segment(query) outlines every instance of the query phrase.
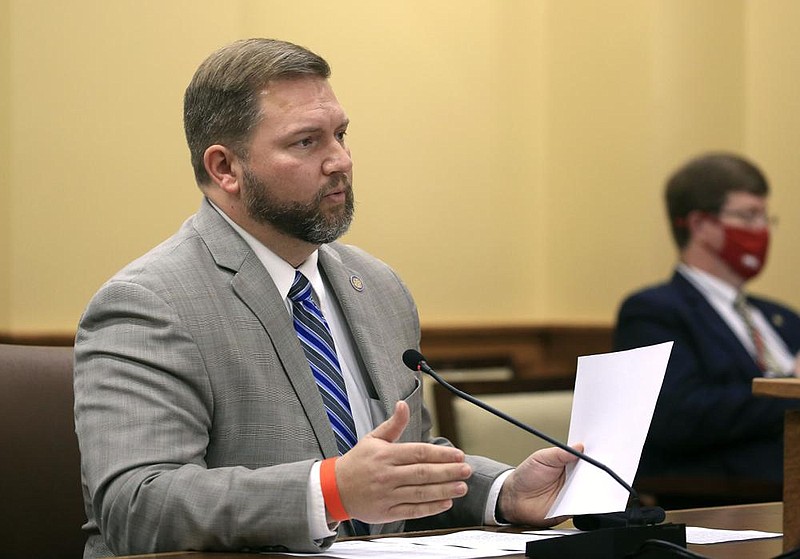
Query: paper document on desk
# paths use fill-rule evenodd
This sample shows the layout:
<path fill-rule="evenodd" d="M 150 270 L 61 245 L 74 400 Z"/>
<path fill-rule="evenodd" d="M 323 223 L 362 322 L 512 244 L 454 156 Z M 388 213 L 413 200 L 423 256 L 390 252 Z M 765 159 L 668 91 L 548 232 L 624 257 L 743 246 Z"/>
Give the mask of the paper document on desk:
<path fill-rule="evenodd" d="M 618 352 L 579 357 L 568 439 L 570 445 L 581 442 L 585 445 L 585 453 L 611 469 L 630 485 L 633 481 L 664 377 L 673 342 L 665 343 Z M 567 468 L 566 482 L 547 517 L 624 511 L 629 495 L 625 488 L 604 471 L 585 461 L 580 460 Z"/>

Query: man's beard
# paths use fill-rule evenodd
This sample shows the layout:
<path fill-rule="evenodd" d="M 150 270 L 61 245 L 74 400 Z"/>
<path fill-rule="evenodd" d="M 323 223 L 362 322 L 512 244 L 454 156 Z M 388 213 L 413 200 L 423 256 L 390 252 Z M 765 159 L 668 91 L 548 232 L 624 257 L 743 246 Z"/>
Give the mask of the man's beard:
<path fill-rule="evenodd" d="M 250 217 L 261 223 L 270 225 L 282 232 L 300 240 L 313 244 L 329 243 L 339 238 L 348 230 L 354 214 L 354 197 L 351 183 L 347 176 L 341 173 L 334 175 L 318 193 L 312 201 L 306 204 L 297 202 L 281 203 L 272 196 L 268 182 L 259 179 L 249 169 L 245 169 L 243 176 L 243 202 Z M 327 215 L 323 213 L 321 208 L 323 197 L 341 184 L 345 185 L 345 201 L 343 206 L 330 211 Z"/>

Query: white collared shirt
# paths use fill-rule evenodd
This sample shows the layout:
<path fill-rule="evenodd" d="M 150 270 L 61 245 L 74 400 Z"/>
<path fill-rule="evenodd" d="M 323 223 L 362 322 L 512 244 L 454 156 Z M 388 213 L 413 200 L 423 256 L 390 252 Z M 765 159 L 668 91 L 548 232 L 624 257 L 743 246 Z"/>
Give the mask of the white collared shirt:
<path fill-rule="evenodd" d="M 735 309 L 734 304 L 738 291 L 732 286 L 717 277 L 695 267 L 680 262 L 677 269 L 703 296 L 716 311 L 746 349 L 755 359 L 756 349 L 753 340 L 743 319 Z M 781 369 L 780 373 L 792 373 L 794 369 L 794 358 L 783 340 L 759 309 L 747 304 L 755 326 L 763 339 L 766 349 Z"/>

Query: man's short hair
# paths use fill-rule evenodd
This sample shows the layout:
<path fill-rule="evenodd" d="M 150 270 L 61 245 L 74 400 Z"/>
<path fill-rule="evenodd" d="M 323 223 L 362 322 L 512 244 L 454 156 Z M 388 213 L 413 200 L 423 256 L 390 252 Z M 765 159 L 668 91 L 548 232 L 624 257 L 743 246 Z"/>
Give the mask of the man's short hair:
<path fill-rule="evenodd" d="M 769 189 L 767 179 L 757 166 L 740 156 L 729 153 L 711 153 L 694 158 L 675 171 L 666 183 L 665 196 L 668 215 L 674 240 L 680 249 L 684 248 L 689 241 L 689 231 L 686 225 L 687 215 L 693 211 L 700 211 L 718 215 L 731 192 L 745 192 L 764 197 L 768 195 Z"/>
<path fill-rule="evenodd" d="M 246 159 L 248 155 L 246 147 L 252 132 L 262 118 L 260 109 L 259 94 L 273 80 L 309 75 L 327 79 L 330 75 L 330 67 L 324 59 L 303 47 L 287 42 L 270 39 L 253 38 L 235 42 L 214 52 L 199 66 L 185 92 L 184 99 L 184 127 L 196 180 L 199 185 L 208 184 L 211 180 L 205 169 L 203 158 L 207 147 L 216 144 L 226 145 L 239 157 Z"/>

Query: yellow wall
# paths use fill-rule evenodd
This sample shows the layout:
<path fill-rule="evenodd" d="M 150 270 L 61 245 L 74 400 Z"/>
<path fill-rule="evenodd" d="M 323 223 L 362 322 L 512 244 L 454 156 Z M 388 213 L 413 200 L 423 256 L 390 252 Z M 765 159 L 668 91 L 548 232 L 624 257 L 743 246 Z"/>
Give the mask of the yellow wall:
<path fill-rule="evenodd" d="M 10 189 L 10 178 L 9 169 L 11 162 L 10 152 L 11 146 L 11 136 L 8 124 L 10 120 L 10 78 L 8 72 L 3 71 L 10 66 L 9 9 L 9 0 L 0 0 L 0 331 L 10 323 L 10 305 L 11 235 L 12 231 L 9 222 L 11 213 L 9 193 Z"/>
<path fill-rule="evenodd" d="M 349 137 L 356 164 L 357 218 L 347 238 L 393 265 L 413 289 L 425 324 L 476 322 L 612 322 L 619 299 L 627 292 L 668 276 L 675 257 L 663 215 L 661 193 L 664 175 L 689 156 L 710 149 L 737 149 L 761 163 L 774 184 L 773 207 L 782 218 L 767 271 L 753 287 L 800 308 L 796 277 L 800 267 L 798 209 L 800 205 L 800 160 L 794 152 L 800 143 L 799 38 L 792 25 L 800 20 L 800 4 L 792 0 L 403 0 L 357 0 L 289 2 L 282 0 L 59 1 L 0 0 L 0 181 L 0 333 L 71 332 L 90 296 L 107 277 L 174 231 L 198 206 L 200 195 L 193 182 L 181 124 L 182 92 L 199 62 L 216 47 L 244 36 L 270 36 L 298 42 L 322 54 L 333 65 L 333 86 L 353 121 Z"/>
<path fill-rule="evenodd" d="M 744 122 L 747 149 L 766 168 L 774 188 L 770 207 L 781 219 L 773 244 L 768 271 L 755 287 L 765 293 L 773 294 L 790 302 L 796 308 L 800 307 L 800 253 L 797 242 L 800 238 L 800 130 L 800 96 L 796 93 L 800 76 L 800 39 L 796 24 L 800 19 L 800 2 L 785 0 L 778 2 L 747 2 L 747 37 L 751 48 L 745 53 L 748 76 L 746 87 L 747 109 Z"/>

